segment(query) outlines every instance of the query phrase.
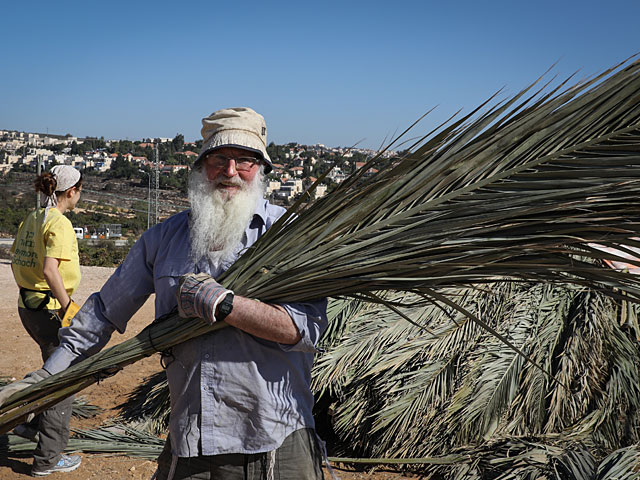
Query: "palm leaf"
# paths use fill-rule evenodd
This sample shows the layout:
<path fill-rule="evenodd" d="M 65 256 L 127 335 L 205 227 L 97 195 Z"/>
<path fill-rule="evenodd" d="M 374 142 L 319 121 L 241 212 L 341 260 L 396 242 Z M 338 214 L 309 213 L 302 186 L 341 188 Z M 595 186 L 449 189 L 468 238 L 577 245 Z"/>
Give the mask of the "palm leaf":
<path fill-rule="evenodd" d="M 404 310 L 415 320 L 411 323 L 381 307 L 364 310 L 350 319 L 348 332 L 318 359 L 313 371 L 314 385 L 319 395 L 316 419 L 331 418 L 337 452 L 362 457 L 429 457 L 447 454 L 457 448 L 522 435 L 547 439 L 563 446 L 568 442 L 578 442 L 594 451 L 593 456 L 639 441 L 640 354 L 632 336 L 617 319 L 620 304 L 601 294 L 580 288 L 538 284 L 507 283 L 445 293 L 474 314 L 490 320 L 493 328 L 520 346 L 538 362 L 569 385 L 571 390 L 564 389 L 467 318 L 452 316 L 432 305 Z M 387 299 L 402 301 L 407 295 L 399 295 Z"/>
<path fill-rule="evenodd" d="M 640 446 L 636 445 L 631 446 L 613 452 L 604 459 L 597 470 L 594 480 L 636 480 L 640 479 L 640 469 L 637 468 L 640 463 Z"/>
<path fill-rule="evenodd" d="M 520 379 L 524 366 L 524 358 L 491 337 L 484 335 L 476 343 L 477 347 L 467 355 L 471 368 L 464 381 L 466 388 L 461 389 L 452 401 L 447 413 L 458 443 L 475 442 L 480 438 L 487 438 L 491 436 L 500 422 L 502 416 L 509 407 L 520 389 Z M 502 323 L 499 328 L 513 342 L 521 348 L 527 348 L 530 330 L 530 323 L 522 321 L 524 305 L 519 303 L 520 296 L 510 298 L 502 293 L 497 295 L 503 304 L 492 312 L 495 319 Z"/>
<path fill-rule="evenodd" d="M 329 195 L 310 206 L 299 203 L 269 229 L 219 280 L 238 294 L 267 301 L 304 301 L 327 296 L 355 296 L 387 290 L 420 292 L 428 297 L 438 294 L 435 289 L 493 282 L 505 278 L 554 282 L 572 282 L 636 300 L 640 299 L 638 280 L 628 273 L 603 268 L 585 259 L 606 258 L 610 254 L 594 249 L 587 244 L 640 246 L 635 239 L 639 218 L 634 209 L 640 190 L 640 63 L 628 61 L 584 82 L 547 91 L 543 85 L 536 93 L 533 85 L 512 98 L 492 105 L 490 100 L 464 118 L 451 121 L 419 144 L 413 152 L 366 181 L 360 171 Z M 15 395 L 0 411 L 0 431 L 9 428 L 28 412 L 37 410 L 92 383 L 96 374 L 117 365 L 121 366 L 211 330 L 201 322 L 168 317 L 127 342 Z M 377 156 L 368 165 L 383 161 Z"/>
<path fill-rule="evenodd" d="M 132 457 L 140 457 L 156 460 L 162 451 L 165 441 L 157 436 L 121 423 L 112 423 L 93 429 L 72 429 L 73 433 L 68 442 L 65 452 L 80 452 L 115 455 L 124 455 Z M 24 456 L 33 454 L 36 444 L 30 441 L 12 434 L 8 434 L 0 445 L 0 452 L 6 455 Z"/>
<path fill-rule="evenodd" d="M 170 406 L 170 397 L 168 384 L 165 371 L 164 370 L 153 375 L 142 384 L 135 389 L 128 397 L 126 401 L 116 407 L 121 412 L 115 420 L 128 424 L 136 424 L 136 428 L 156 434 L 161 434 L 166 433 L 169 424 Z"/>

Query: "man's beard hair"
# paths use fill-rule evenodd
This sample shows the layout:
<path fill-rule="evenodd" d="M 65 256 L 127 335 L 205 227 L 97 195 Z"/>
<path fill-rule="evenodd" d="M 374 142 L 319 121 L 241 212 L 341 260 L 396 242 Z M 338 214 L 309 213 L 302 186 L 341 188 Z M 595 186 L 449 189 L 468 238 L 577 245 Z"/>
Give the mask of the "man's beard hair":
<path fill-rule="evenodd" d="M 242 188 L 231 195 L 216 186 L 223 180 L 209 181 L 203 169 L 199 168 L 192 171 L 189 179 L 188 196 L 191 206 L 190 228 L 191 242 L 191 254 L 194 261 L 198 261 L 205 256 L 216 263 L 232 256 L 242 239 L 243 235 L 253 216 L 258 200 L 262 198 L 265 190 L 264 170 L 262 166 L 259 172 L 251 183 L 246 183 L 238 176 L 229 179 L 225 178 L 223 182 L 236 184 Z"/>

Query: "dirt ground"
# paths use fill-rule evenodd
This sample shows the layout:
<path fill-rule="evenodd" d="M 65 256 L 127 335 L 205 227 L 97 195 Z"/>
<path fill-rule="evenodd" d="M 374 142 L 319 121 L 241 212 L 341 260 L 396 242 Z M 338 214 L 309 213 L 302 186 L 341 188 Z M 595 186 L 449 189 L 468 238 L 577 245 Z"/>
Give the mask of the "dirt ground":
<path fill-rule="evenodd" d="M 20 379 L 27 373 L 39 368 L 42 364 L 38 348 L 23 328 L 17 312 L 18 290 L 14 282 L 9 261 L 0 258 L 0 331 L 4 332 L 0 337 L 0 375 Z M 87 428 L 95 427 L 114 415 L 114 407 L 124 401 L 129 393 L 147 377 L 161 369 L 158 356 L 152 356 L 127 367 L 116 375 L 88 388 L 81 393 L 89 402 L 105 409 L 104 413 L 92 419 L 80 421 L 73 419 L 72 426 Z M 143 459 L 120 456 L 107 456 L 82 453 L 82 465 L 75 472 L 55 474 L 47 477 L 53 479 L 83 480 L 90 479 L 129 480 L 145 480 L 151 478 L 156 468 L 156 462 Z M 113 268 L 97 267 L 82 267 L 82 280 L 79 289 L 74 296 L 74 300 L 81 305 L 91 293 L 99 289 L 112 272 Z M 30 477 L 31 459 L 22 457 L 4 457 L 3 453 L 0 457 L 0 480 L 15 480 Z M 114 334 L 108 346 L 116 345 L 138 333 L 153 319 L 153 298 L 150 298 L 140 311 L 131 320 L 124 335 Z M 344 465 L 333 465 L 335 474 L 342 480 L 368 479 L 377 480 L 398 480 L 416 477 L 386 471 L 362 472 L 347 470 Z M 331 479 L 325 469 L 325 479 Z"/>

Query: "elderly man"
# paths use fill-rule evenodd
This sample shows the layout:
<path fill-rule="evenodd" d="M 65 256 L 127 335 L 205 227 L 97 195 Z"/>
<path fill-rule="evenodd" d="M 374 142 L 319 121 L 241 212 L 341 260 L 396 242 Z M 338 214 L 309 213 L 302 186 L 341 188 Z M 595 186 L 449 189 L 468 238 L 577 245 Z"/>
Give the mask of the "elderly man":
<path fill-rule="evenodd" d="M 172 359 L 166 368 L 171 396 L 170 441 L 171 455 L 167 461 L 161 455 L 157 476 L 161 479 L 307 479 L 322 478 L 321 457 L 312 417 L 313 397 L 309 387 L 315 345 L 326 327 L 326 299 L 305 303 L 269 304 L 235 295 L 213 280 L 223 272 L 283 214 L 284 210 L 263 199 L 264 175 L 273 168 L 266 150 L 266 127 L 263 117 L 249 108 L 231 108 L 218 111 L 203 119 L 203 147 L 190 175 L 189 186 L 190 210 L 175 215 L 145 232 L 101 290 L 89 298 L 68 328 L 61 330 L 59 347 L 43 366 L 47 372 L 56 373 L 99 350 L 106 344 L 114 330 L 124 331 L 128 321 L 152 293 L 156 293 L 156 316 L 167 314 L 177 307 L 183 317 L 197 316 L 210 323 L 224 319 L 230 327 L 191 340 L 172 348 Z"/>

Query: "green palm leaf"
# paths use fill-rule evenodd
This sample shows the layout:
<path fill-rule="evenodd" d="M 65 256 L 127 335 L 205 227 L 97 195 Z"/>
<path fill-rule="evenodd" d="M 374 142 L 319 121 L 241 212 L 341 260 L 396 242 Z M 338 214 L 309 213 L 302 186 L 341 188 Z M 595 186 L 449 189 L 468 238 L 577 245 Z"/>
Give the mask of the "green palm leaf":
<path fill-rule="evenodd" d="M 627 273 L 606 269 L 586 260 L 612 256 L 590 247 L 588 243 L 639 246 L 635 238 L 640 218 L 634 207 L 640 191 L 640 63 L 624 63 L 586 82 L 533 92 L 533 85 L 514 97 L 498 104 L 487 102 L 467 116 L 446 124 L 419 143 L 411 154 L 367 180 L 358 172 L 326 197 L 307 207 L 299 202 L 257 241 L 219 280 L 238 294 L 267 301 L 303 301 L 326 296 L 360 296 L 386 290 L 420 292 L 428 297 L 440 298 L 436 289 L 494 282 L 504 278 L 532 281 L 571 282 L 640 300 L 638 279 Z M 170 317 L 151 326 L 139 336 L 16 395 L 0 411 L 0 431 L 8 428 L 27 412 L 41 409 L 95 381 L 95 375 L 116 365 L 121 366 L 211 330 L 200 322 Z M 383 161 L 377 156 L 365 168 Z"/>

